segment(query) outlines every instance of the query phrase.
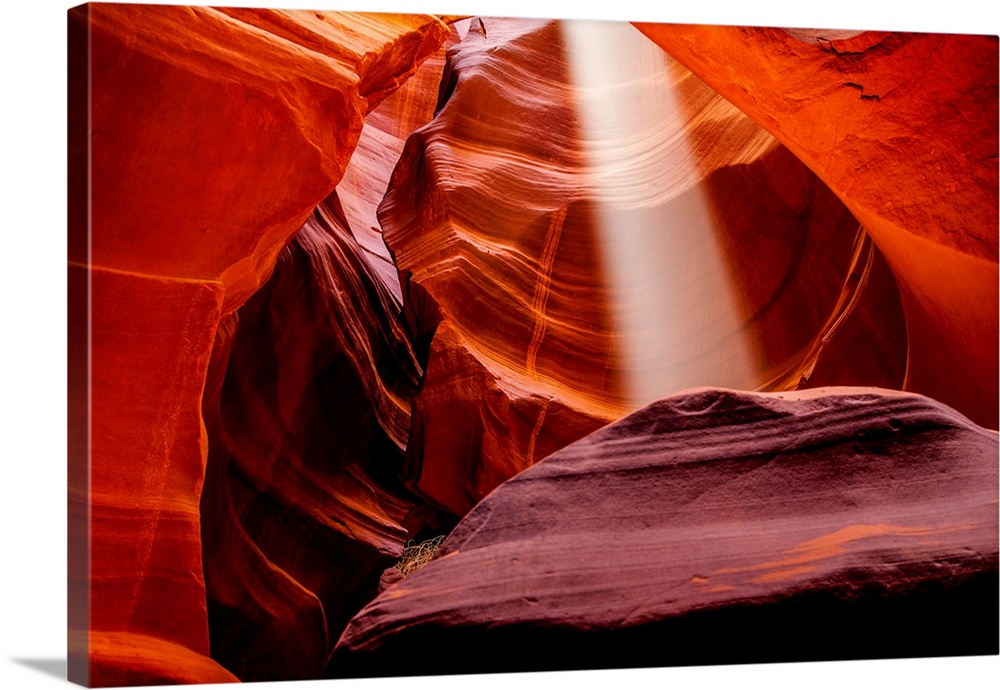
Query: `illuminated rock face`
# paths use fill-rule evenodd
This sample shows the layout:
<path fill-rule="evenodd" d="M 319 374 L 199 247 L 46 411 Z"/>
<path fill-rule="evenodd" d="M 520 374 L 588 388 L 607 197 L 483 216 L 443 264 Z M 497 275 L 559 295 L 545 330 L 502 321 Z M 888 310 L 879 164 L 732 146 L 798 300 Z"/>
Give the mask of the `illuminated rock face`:
<path fill-rule="evenodd" d="M 367 116 L 356 150 L 337 188 L 337 193 L 350 231 L 364 250 L 363 256 L 369 261 L 398 303 L 403 303 L 398 272 L 385 244 L 376 212 L 385 194 L 389 179 L 410 134 L 433 119 L 444 69 L 445 51 L 460 40 L 458 27 L 453 25 L 450 33 L 441 49 L 429 57 L 405 83 Z"/>
<path fill-rule="evenodd" d="M 210 659 L 201 553 L 198 501 L 204 477 L 206 441 L 200 415 L 201 394 L 223 295 L 218 284 L 147 277 L 96 268 L 89 275 L 94 306 L 90 325 L 92 389 L 88 521 L 75 527 L 71 518 L 70 539 L 89 541 L 89 582 L 70 580 L 72 596 L 89 598 L 89 680 L 94 685 L 124 685 L 178 682 L 225 682 L 234 676 Z M 71 281 L 86 281 L 85 268 L 71 267 Z"/>
<path fill-rule="evenodd" d="M 995 44 L 940 42 L 935 61 L 971 61 L 957 85 L 868 92 L 911 65 L 923 39 L 888 37 L 866 49 L 867 34 L 817 44 L 824 65 L 809 67 L 816 37 L 750 31 L 752 50 L 741 64 L 711 29 L 647 31 L 673 58 L 629 25 L 472 18 L 445 25 L 435 17 L 101 5 L 71 12 L 71 49 L 92 70 L 90 118 L 71 123 L 71 305 L 71 544 L 71 596 L 90 608 L 72 618 L 70 665 L 76 680 L 101 685 L 305 678 L 366 672 L 386 649 L 415 656 L 423 646 L 392 626 L 434 614 L 439 588 L 475 582 L 466 604 L 504 622 L 494 639 L 519 651 L 548 623 L 564 624 L 567 645 L 583 644 L 572 626 L 630 622 L 603 657 L 634 645 L 636 663 L 665 632 L 696 636 L 719 620 L 756 624 L 774 613 L 800 628 L 803 596 L 837 597 L 852 577 L 874 589 L 849 615 L 913 614 L 884 588 L 909 586 L 945 627 L 988 573 L 995 598 L 996 526 L 983 511 L 995 486 L 996 438 L 926 398 L 879 393 L 789 394 L 783 399 L 731 392 L 675 394 L 694 385 L 778 391 L 833 385 L 907 387 L 936 395 L 988 427 L 996 422 L 996 166 L 980 148 L 995 147 Z M 499 521 L 509 498 L 541 523 L 503 522 L 495 532 L 525 555 L 525 599 L 491 581 L 467 546 L 396 586 L 350 626 L 332 665 L 328 656 L 351 617 L 377 595 L 380 576 L 413 536 L 440 533 L 468 513 L 451 542 L 507 549 L 469 533 L 476 520 Z M 754 66 L 785 41 L 803 52 L 785 65 L 804 90 L 812 70 L 829 82 L 831 65 L 867 78 L 795 101 Z M 578 562 L 568 543 L 596 522 L 613 546 L 601 556 L 596 531 L 582 541 L 596 565 L 611 555 L 636 567 L 633 579 L 577 587 Z M 853 95 L 838 113 L 848 135 L 828 146 L 816 102 Z M 692 548 L 717 575 L 681 572 L 690 559 L 660 570 L 662 555 Z M 906 637 L 898 648 L 871 646 L 865 654 L 952 652 Z M 668 581 L 679 586 L 676 603 L 635 597 Z M 539 546 L 537 524 L 552 525 L 559 549 Z M 938 98 L 930 119 L 911 118 L 921 98 Z M 740 588 L 764 594 L 770 611 L 759 615 Z M 725 510 L 714 512 L 698 492 L 710 483 Z M 792 639 L 783 654 L 822 656 Z M 729 80 L 755 91 L 754 104 L 724 85 Z M 754 540 L 721 528 L 745 519 Z M 898 143 L 929 149 L 900 162 Z M 467 671 L 486 670 L 491 662 L 470 652 Z M 889 108 L 902 93 L 917 94 L 900 113 Z M 707 602 L 722 619 L 688 615 Z M 969 131 L 946 115 L 966 112 Z M 833 579 L 815 586 L 807 568 Z M 84 108 L 85 82 L 70 94 Z M 446 628 L 425 637 L 453 643 Z M 687 449 L 664 458 L 663 442 Z M 830 654 L 855 654 L 832 640 Z M 661 621 L 680 611 L 679 629 Z"/>
<path fill-rule="evenodd" d="M 731 663 L 965 653 L 996 654 L 998 438 L 949 408 L 921 396 L 871 389 L 830 388 L 771 395 L 702 388 L 659 401 L 561 450 L 512 479 L 477 505 L 446 539 L 434 560 L 385 592 L 353 619 L 334 653 L 330 669 L 347 676 L 515 670 L 607 668 L 640 665 Z M 430 670 L 425 660 L 444 647 L 455 653 Z"/>
<path fill-rule="evenodd" d="M 399 281 L 374 215 L 407 134 L 432 118 L 444 64 L 444 47 L 421 64 L 416 73 L 368 114 L 359 144 L 336 191 L 326 198 L 278 257 L 272 276 L 221 329 L 216 341 L 204 408 L 211 441 L 202 505 L 206 582 L 213 657 L 246 681 L 320 677 L 332 647 L 348 619 L 375 595 L 380 573 L 400 556 L 404 541 L 428 523 L 439 524 L 434 512 L 404 489 L 398 479 L 410 426 L 410 405 L 423 373 L 400 316 Z M 454 28 L 445 45 L 458 39 Z"/>
<path fill-rule="evenodd" d="M 998 425 L 998 172 L 997 37 L 868 32 L 830 41 L 821 31 L 795 35 L 778 29 L 637 25 L 643 32 L 778 138 L 830 186 L 865 226 L 893 269 L 904 302 L 909 348 L 906 387 L 948 403 L 990 429 Z"/>
<path fill-rule="evenodd" d="M 286 11 L 97 5 L 89 7 L 94 105 L 92 115 L 93 225 L 92 264 L 154 275 L 220 280 L 226 284 L 226 313 L 242 303 L 266 279 L 277 253 L 339 180 L 360 135 L 364 114 L 440 44 L 447 29 L 430 17 L 347 15 Z M 72 253 L 71 261 L 88 258 Z"/>
<path fill-rule="evenodd" d="M 82 682 L 99 685 L 236 680 L 236 676 L 208 657 L 221 633 L 209 632 L 201 529 L 208 531 L 215 557 L 242 556 L 253 566 L 240 573 L 250 584 L 224 585 L 231 600 L 251 617 L 265 611 L 288 626 L 291 611 L 317 612 L 319 600 L 249 544 L 230 514 L 201 512 L 207 506 L 246 511 L 243 530 L 254 514 L 241 493 L 201 500 L 204 483 L 227 481 L 216 467 L 206 476 L 209 441 L 201 411 L 207 378 L 220 378 L 226 361 L 212 349 L 226 339 L 217 332 L 271 274 L 277 255 L 339 181 L 360 133 L 366 111 L 395 89 L 447 37 L 448 28 L 434 17 L 351 15 L 326 13 L 93 4 L 70 12 L 71 54 L 82 71 L 71 92 L 79 119 L 70 125 L 71 207 L 78 211 L 70 233 L 70 281 L 92 313 L 90 324 L 77 319 L 69 337 L 87 353 L 73 371 L 93 371 L 90 389 L 85 375 L 71 375 L 80 410 L 92 399 L 89 428 L 77 416 L 71 465 L 71 536 L 84 549 L 74 554 L 70 587 L 78 607 L 71 615 L 71 676 Z M 404 439 L 407 404 L 397 402 L 402 412 L 378 420 Z M 392 534 L 398 550 L 405 534 L 390 518 L 367 519 Z M 304 615 L 296 633 L 326 630 L 323 616 Z M 326 657 L 325 638 L 305 644 L 306 656 Z M 393 550 L 373 537 L 363 549 Z M 363 475 L 344 494 L 352 497 L 367 480 Z M 305 494 L 293 501 L 308 512 Z"/>
<path fill-rule="evenodd" d="M 568 443 L 652 400 L 691 386 L 708 383 L 746 388 L 784 389 L 821 384 L 902 385 L 907 346 L 898 295 L 886 265 L 840 200 L 776 140 L 627 25 L 614 26 L 577 22 L 477 19 L 465 40 L 450 54 L 439 114 L 409 140 L 379 212 L 387 243 L 419 299 L 412 323 L 418 342 L 435 328 L 407 455 L 407 479 L 418 494 L 460 515 L 504 480 Z"/>

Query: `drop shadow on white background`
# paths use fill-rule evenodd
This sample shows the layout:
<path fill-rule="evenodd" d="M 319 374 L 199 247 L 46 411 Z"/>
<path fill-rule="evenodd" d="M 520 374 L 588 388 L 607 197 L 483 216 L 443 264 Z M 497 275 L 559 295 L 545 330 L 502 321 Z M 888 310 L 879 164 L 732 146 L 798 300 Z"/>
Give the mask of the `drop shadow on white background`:
<path fill-rule="evenodd" d="M 67 658 L 12 658 L 11 661 L 39 672 L 46 675 L 65 680 L 67 677 Z"/>

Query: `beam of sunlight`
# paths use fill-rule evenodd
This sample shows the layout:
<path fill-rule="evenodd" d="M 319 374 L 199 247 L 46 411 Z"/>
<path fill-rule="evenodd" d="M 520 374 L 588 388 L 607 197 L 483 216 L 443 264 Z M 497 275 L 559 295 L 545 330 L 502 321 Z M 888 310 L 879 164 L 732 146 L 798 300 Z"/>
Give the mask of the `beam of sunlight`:
<path fill-rule="evenodd" d="M 666 54 L 627 23 L 565 21 L 563 30 L 588 165 L 586 178 L 596 204 L 598 230 L 620 348 L 628 401 L 635 408 L 689 387 L 713 385 L 737 388 L 755 388 L 758 376 L 755 349 L 745 331 L 723 251 L 718 242 L 710 202 L 698 185 L 702 175 L 687 136 L 684 116 L 675 92 Z"/>

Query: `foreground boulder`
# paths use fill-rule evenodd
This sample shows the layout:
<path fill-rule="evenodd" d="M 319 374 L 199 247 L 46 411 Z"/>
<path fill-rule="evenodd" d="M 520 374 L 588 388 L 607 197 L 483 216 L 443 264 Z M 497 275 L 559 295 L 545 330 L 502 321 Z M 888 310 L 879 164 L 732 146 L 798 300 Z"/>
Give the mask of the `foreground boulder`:
<path fill-rule="evenodd" d="M 542 670 L 997 653 L 997 436 L 945 406 L 921 396 L 873 389 L 830 388 L 771 395 L 702 388 L 659 401 L 565 448 L 505 483 L 469 513 L 445 542 L 434 561 L 386 591 L 352 620 L 335 650 L 329 671 L 337 676 Z"/>

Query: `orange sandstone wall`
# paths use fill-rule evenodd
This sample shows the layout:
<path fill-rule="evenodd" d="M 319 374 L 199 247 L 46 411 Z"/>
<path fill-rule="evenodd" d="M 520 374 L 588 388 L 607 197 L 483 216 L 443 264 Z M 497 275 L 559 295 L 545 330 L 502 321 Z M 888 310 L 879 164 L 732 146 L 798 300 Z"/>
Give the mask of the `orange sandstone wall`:
<path fill-rule="evenodd" d="M 905 309 L 909 347 L 906 388 L 942 400 L 988 428 L 998 427 L 998 37 L 868 32 L 831 40 L 821 32 L 787 32 L 779 29 L 636 24 L 641 31 L 778 138 L 830 186 L 863 224 L 887 259 L 899 285 Z"/>
<path fill-rule="evenodd" d="M 426 351 L 426 373 L 416 403 L 405 473 L 409 486 L 433 503 L 461 516 L 501 482 L 560 448 L 651 400 L 703 383 L 775 390 L 823 384 L 902 386 L 906 344 L 898 293 L 882 258 L 840 200 L 786 148 L 682 66 L 664 56 L 628 25 L 616 28 L 617 47 L 648 48 L 665 66 L 601 83 L 581 83 L 588 66 L 569 48 L 580 25 L 542 20 L 476 18 L 464 40 L 450 51 L 437 117 L 409 138 L 379 210 L 379 219 L 403 279 L 404 307 L 419 351 Z M 624 313 L 644 308 L 639 344 L 657 355 L 637 365 L 629 357 Z M 624 115 L 606 129 L 587 128 L 587 107 L 611 102 Z M 623 272 L 644 277 L 625 303 L 614 296 Z M 615 242 L 630 242 L 635 265 L 614 265 Z M 638 378 L 665 380 L 642 400 L 631 389 Z M 603 49 L 599 33 L 581 52 Z M 731 359 L 743 356 L 744 371 L 735 374 Z M 678 107 L 645 115 L 673 99 Z M 610 62 L 629 57 L 613 53 Z"/>
<path fill-rule="evenodd" d="M 90 198 L 89 210 L 76 203 L 72 208 L 90 217 L 73 221 L 69 243 L 70 285 L 86 290 L 91 319 L 88 333 L 75 329 L 70 337 L 89 346 L 92 384 L 72 395 L 91 399 L 89 442 L 73 446 L 71 504 L 82 505 L 89 492 L 92 508 L 71 510 L 71 533 L 90 540 L 88 553 L 74 552 L 70 590 L 87 596 L 82 616 L 72 617 L 73 680 L 98 685 L 235 680 L 234 676 L 210 659 L 199 511 L 208 447 L 200 407 L 217 327 L 270 276 L 276 256 L 341 177 L 359 137 L 365 113 L 399 85 L 444 39 L 449 29 L 434 17 L 97 4 L 70 11 L 71 55 L 81 56 L 89 70 L 87 88 L 73 91 L 70 151 L 71 199 Z M 90 590 L 78 562 L 89 557 Z"/>
<path fill-rule="evenodd" d="M 607 240 L 642 227 L 654 272 L 681 276 L 666 288 L 640 295 L 690 346 L 657 358 L 656 366 L 718 379 L 690 382 L 776 391 L 835 384 L 909 389 L 933 396 L 988 427 L 997 427 L 997 44 L 995 38 L 870 34 L 846 37 L 780 30 L 638 25 L 672 57 L 662 70 L 625 83 L 582 84 L 569 25 L 541 20 L 475 19 L 445 25 L 438 17 L 92 4 L 69 12 L 75 80 L 71 81 L 69 278 L 71 287 L 70 511 L 71 679 L 95 685 L 313 678 L 343 671 L 328 666 L 331 650 L 351 617 L 374 596 L 380 573 L 422 529 L 442 530 L 512 476 L 638 407 Z M 680 106 L 655 111 L 647 130 L 595 135 L 585 109 L 601 101 L 647 112 L 670 95 Z M 604 496 L 594 475 L 586 496 L 614 511 L 635 501 L 632 492 Z M 803 392 L 775 405 L 799 417 L 812 395 Z M 704 293 L 713 298 L 668 311 L 670 299 Z M 679 248 L 660 246 L 678 228 L 696 229 Z M 923 401 L 931 418 L 954 416 L 937 402 Z M 706 270 L 709 246 L 718 250 L 720 271 Z M 746 357 L 739 377 L 729 369 L 735 351 Z M 877 504 L 882 480 L 872 479 L 865 492 Z M 739 400 L 779 400 L 740 392 Z M 707 347 L 700 327 L 718 337 Z"/>

